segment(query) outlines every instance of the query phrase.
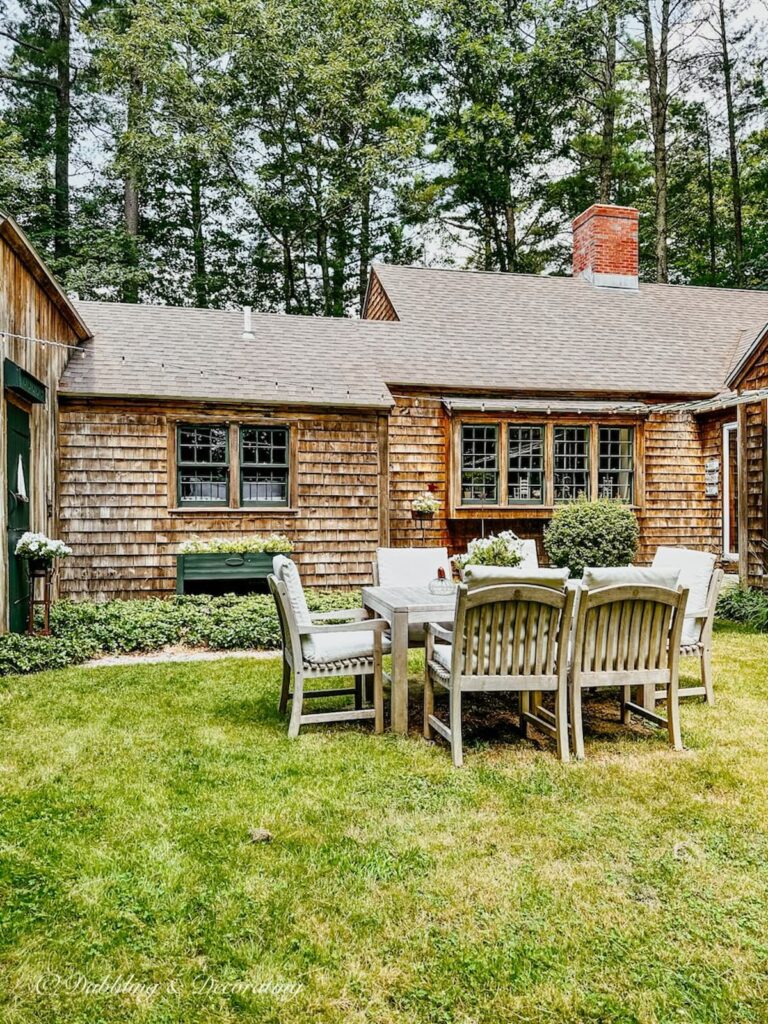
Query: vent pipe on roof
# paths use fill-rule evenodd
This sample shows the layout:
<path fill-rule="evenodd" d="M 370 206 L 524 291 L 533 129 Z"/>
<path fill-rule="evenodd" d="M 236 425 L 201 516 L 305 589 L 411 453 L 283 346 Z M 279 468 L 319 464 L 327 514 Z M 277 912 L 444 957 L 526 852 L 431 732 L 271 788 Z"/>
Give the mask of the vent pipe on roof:
<path fill-rule="evenodd" d="M 244 324 L 244 329 L 242 335 L 242 340 L 255 340 L 255 336 L 252 331 L 251 306 L 243 306 Z"/>

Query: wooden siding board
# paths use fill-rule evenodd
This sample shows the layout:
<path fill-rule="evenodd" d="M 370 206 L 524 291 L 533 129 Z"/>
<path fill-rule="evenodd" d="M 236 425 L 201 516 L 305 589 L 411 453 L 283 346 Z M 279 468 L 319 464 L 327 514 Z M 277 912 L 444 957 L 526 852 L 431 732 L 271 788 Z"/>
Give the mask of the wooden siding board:
<path fill-rule="evenodd" d="M 55 533 L 57 529 L 56 513 L 57 505 L 56 435 L 57 429 L 56 395 L 58 382 L 70 355 L 68 350 L 10 337 L 6 334 L 0 343 L 0 496 L 0 632 L 7 628 L 8 616 L 6 582 L 8 577 L 6 454 L 6 429 L 3 372 L 3 357 L 8 358 L 46 385 L 46 402 L 32 406 L 30 414 L 32 459 L 29 485 L 31 497 L 30 524 L 33 530 Z M 50 340 L 75 347 L 77 336 L 66 316 L 41 286 L 36 275 L 4 237 L 0 237 L 0 332 Z"/>

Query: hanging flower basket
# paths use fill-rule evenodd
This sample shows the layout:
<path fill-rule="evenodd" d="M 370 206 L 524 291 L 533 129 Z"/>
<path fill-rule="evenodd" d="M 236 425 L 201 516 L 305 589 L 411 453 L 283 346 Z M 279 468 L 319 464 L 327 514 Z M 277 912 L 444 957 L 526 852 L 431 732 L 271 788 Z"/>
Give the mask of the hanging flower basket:
<path fill-rule="evenodd" d="M 428 491 L 413 499 L 411 507 L 412 509 L 412 517 L 418 521 L 423 521 L 432 520 L 435 516 L 440 507 L 440 502 L 433 494 Z"/>

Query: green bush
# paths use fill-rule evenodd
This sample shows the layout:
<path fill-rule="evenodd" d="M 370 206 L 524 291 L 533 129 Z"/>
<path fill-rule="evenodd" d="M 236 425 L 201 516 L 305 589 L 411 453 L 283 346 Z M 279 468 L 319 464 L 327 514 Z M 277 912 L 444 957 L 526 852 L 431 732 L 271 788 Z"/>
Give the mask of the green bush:
<path fill-rule="evenodd" d="M 761 632 L 768 632 L 768 592 L 759 589 L 740 586 L 733 586 L 724 590 L 719 597 L 716 613 L 718 617 L 734 622 L 746 624 Z"/>
<path fill-rule="evenodd" d="M 0 676 L 40 671 L 80 663 L 99 654 L 147 652 L 174 645 L 181 645 L 219 650 L 246 649 L 274 649 L 280 646 L 280 632 L 275 605 L 271 595 L 212 596 L 176 596 L 170 599 L 117 600 L 104 603 L 60 601 L 51 610 L 51 637 L 7 634 L 0 636 Z M 318 612 L 359 606 L 360 594 L 353 591 L 328 592 L 307 590 L 307 599 L 310 610 Z"/>
<path fill-rule="evenodd" d="M 639 534 L 637 519 L 632 509 L 621 503 L 611 500 L 586 501 L 582 499 L 558 508 L 544 534 L 544 546 L 551 563 L 559 567 L 568 567 L 573 577 L 580 577 L 587 566 L 596 567 L 623 566 L 631 563 L 636 553 Z"/>

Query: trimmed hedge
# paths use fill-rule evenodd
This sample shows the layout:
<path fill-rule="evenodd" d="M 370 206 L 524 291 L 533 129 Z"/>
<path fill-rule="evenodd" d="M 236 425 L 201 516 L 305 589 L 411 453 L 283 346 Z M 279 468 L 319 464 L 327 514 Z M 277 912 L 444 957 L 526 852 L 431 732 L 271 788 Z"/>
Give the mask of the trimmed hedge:
<path fill-rule="evenodd" d="M 716 613 L 718 617 L 731 621 L 745 624 L 760 632 L 768 632 L 768 592 L 759 589 L 739 586 L 735 586 L 725 589 L 720 595 L 717 606 Z"/>
<path fill-rule="evenodd" d="M 276 609 L 271 595 L 228 595 L 217 597 L 194 595 L 168 599 L 118 600 L 105 603 L 60 601 L 51 610 L 51 637 L 10 634 L 0 635 L 0 675 L 31 673 L 81 663 L 99 654 L 148 652 L 175 645 L 221 650 L 278 648 L 281 641 Z M 307 599 L 310 610 L 319 612 L 360 606 L 360 595 L 354 591 L 327 592 L 307 590 Z"/>
<path fill-rule="evenodd" d="M 615 500 L 603 499 L 592 502 L 582 499 L 558 508 L 544 534 L 544 546 L 551 563 L 556 566 L 569 568 L 573 577 L 581 577 L 586 567 L 628 566 L 635 557 L 639 535 L 637 518 L 631 508 Z"/>

